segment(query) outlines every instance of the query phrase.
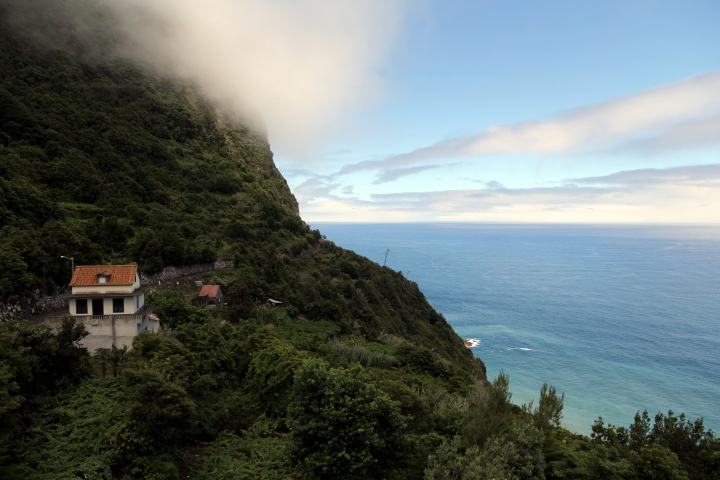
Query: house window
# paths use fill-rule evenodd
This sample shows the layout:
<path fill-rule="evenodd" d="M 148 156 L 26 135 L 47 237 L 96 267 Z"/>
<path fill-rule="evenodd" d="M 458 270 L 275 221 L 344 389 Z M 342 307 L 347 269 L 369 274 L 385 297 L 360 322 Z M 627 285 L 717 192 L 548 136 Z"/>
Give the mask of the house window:
<path fill-rule="evenodd" d="M 98 283 L 103 284 L 107 282 L 107 276 L 103 275 L 99 275 L 98 278 Z"/>
<path fill-rule="evenodd" d="M 85 299 L 77 299 L 75 300 L 76 308 L 76 314 L 87 314 L 88 312 L 88 307 L 87 300 Z"/>
<path fill-rule="evenodd" d="M 123 313 L 124 311 L 124 299 L 122 298 L 115 298 L 117 299 L 113 299 L 113 313 Z"/>

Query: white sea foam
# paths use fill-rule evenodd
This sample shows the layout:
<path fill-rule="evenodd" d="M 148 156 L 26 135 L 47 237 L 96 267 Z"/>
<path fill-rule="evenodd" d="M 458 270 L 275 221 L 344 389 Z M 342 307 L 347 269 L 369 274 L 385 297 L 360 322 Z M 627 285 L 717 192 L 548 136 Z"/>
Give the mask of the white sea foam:
<path fill-rule="evenodd" d="M 466 346 L 466 347 L 471 348 L 479 346 L 481 344 L 481 340 L 477 339 L 469 338 L 467 338 L 463 340 Z"/>

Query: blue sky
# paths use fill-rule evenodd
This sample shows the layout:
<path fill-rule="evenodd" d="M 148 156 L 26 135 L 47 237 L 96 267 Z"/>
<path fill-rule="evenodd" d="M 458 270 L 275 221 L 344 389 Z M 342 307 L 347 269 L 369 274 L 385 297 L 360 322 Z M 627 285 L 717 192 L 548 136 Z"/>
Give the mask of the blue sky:
<path fill-rule="evenodd" d="M 713 1 L 446 1 L 398 2 L 396 21 L 382 27 L 391 30 L 367 66 L 374 78 L 361 102 L 347 106 L 308 148 L 293 149 L 273 140 L 273 123 L 267 123 L 278 166 L 301 203 L 301 214 L 307 222 L 344 221 L 373 222 L 422 221 L 720 223 L 720 3 Z"/>

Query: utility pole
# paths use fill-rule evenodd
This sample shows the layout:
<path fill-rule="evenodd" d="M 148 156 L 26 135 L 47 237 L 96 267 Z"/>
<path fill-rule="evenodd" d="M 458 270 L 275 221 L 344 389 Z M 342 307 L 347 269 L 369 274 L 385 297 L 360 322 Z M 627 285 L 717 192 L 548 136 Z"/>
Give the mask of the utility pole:
<path fill-rule="evenodd" d="M 61 255 L 60 258 L 69 259 L 71 260 L 71 279 L 73 274 L 74 276 L 74 258 L 72 257 Z"/>

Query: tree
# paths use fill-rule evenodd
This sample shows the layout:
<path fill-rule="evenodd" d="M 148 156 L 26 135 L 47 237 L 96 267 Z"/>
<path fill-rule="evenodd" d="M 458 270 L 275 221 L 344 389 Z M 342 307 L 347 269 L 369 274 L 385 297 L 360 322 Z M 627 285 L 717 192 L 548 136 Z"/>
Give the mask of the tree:
<path fill-rule="evenodd" d="M 530 424 L 519 421 L 513 423 L 505 435 L 497 435 L 491 438 L 482 450 L 477 446 L 463 448 L 461 438 L 455 437 L 452 443 L 444 442 L 428 460 L 428 467 L 425 471 L 425 480 L 494 480 L 498 479 L 519 480 L 544 480 L 545 461 L 542 450 L 543 436 L 541 432 Z"/>
<path fill-rule="evenodd" d="M 234 323 L 238 323 L 240 320 L 253 318 L 255 315 L 256 304 L 251 294 L 247 283 L 239 282 L 231 286 L 225 296 L 224 301 L 227 306 L 229 320 Z"/>
<path fill-rule="evenodd" d="M 123 373 L 128 403 L 126 420 L 118 439 L 120 451 L 129 458 L 139 456 L 155 455 L 174 445 L 190 423 L 190 417 L 195 413 L 196 404 L 188 395 L 184 388 L 170 381 L 160 372 L 152 368 L 133 369 L 127 368 Z"/>
<path fill-rule="evenodd" d="M 512 395 L 509 389 L 509 376 L 501 371 L 496 379 L 490 384 L 477 384 L 471 395 L 471 405 L 463 415 L 462 428 L 462 436 L 464 444 L 469 447 L 476 446 L 482 447 L 490 437 L 503 433 L 507 428 L 511 419 L 512 409 L 511 399 Z"/>
<path fill-rule="evenodd" d="M 670 410 L 667 416 L 659 412 L 656 416 L 651 430 L 649 413 L 645 411 L 635 415 L 634 423 L 628 428 L 605 425 L 601 417 L 593 423 L 591 436 L 594 443 L 613 448 L 618 451 L 633 464 L 638 478 L 666 478 L 670 479 L 695 478 L 717 478 L 720 470 L 720 443 L 711 430 L 705 431 L 702 418 L 692 422 L 687 420 L 684 414 L 677 416 Z"/>
<path fill-rule="evenodd" d="M 544 480 L 545 459 L 543 455 L 543 434 L 531 424 L 516 420 L 512 425 L 506 435 L 496 436 L 490 439 L 483 452 L 484 464 L 496 466 L 492 470 L 502 469 L 506 474 L 501 478 L 529 480 Z"/>
<path fill-rule="evenodd" d="M 562 417 L 562 412 L 564 404 L 564 392 L 559 397 L 555 387 L 544 383 L 540 393 L 540 398 L 537 406 L 533 413 L 534 421 L 537 428 L 542 429 L 552 428 L 560 426 L 560 421 Z"/>
<path fill-rule="evenodd" d="M 102 366 L 102 375 L 105 376 L 106 361 L 111 364 L 112 368 L 113 377 L 117 377 L 120 369 L 120 364 L 127 360 L 127 354 L 128 348 L 125 344 L 122 349 L 118 349 L 114 344 L 109 348 L 100 348 L 96 350 L 96 355 L 101 360 Z"/>
<path fill-rule="evenodd" d="M 0 298 L 11 295 L 15 290 L 18 283 L 25 287 L 30 284 L 31 276 L 26 272 L 27 264 L 24 262 L 21 254 L 10 246 L 3 243 L 0 246 Z"/>
<path fill-rule="evenodd" d="M 266 411 L 274 415 L 281 415 L 285 413 L 292 393 L 293 379 L 295 373 L 301 366 L 306 356 L 293 347 L 289 342 L 272 337 L 262 342 L 262 347 L 252 353 L 247 376 L 246 384 L 253 393 L 257 395 Z"/>
<path fill-rule="evenodd" d="M 157 314 L 163 324 L 172 328 L 176 328 L 180 325 L 187 323 L 204 323 L 211 317 L 205 309 L 192 306 L 186 303 L 182 295 L 172 290 L 167 290 L 153 289 L 148 292 L 146 296 L 146 302 L 153 305 L 154 312 Z"/>
<path fill-rule="evenodd" d="M 498 469 L 495 465 L 484 465 L 483 457 L 480 450 L 477 446 L 468 448 L 463 451 L 462 443 L 460 437 L 455 437 L 452 442 L 443 442 L 432 455 L 428 456 L 428 466 L 425 470 L 425 480 L 477 480 L 491 478 L 504 478 L 502 469 Z"/>
<path fill-rule="evenodd" d="M 5 360 L 10 368 L 22 395 L 29 398 L 39 394 L 53 392 L 61 388 L 78 384 L 90 374 L 90 354 L 78 343 L 88 334 L 82 324 L 78 324 L 72 317 L 67 316 L 63 320 L 58 333 L 53 333 L 49 328 L 36 326 L 24 321 L 13 321 L 0 324 L 0 348 L 0 361 Z"/>
<path fill-rule="evenodd" d="M 56 382 L 59 386 L 65 383 L 76 384 L 89 375 L 91 370 L 89 353 L 86 348 L 81 346 L 79 342 L 89 334 L 86 330 L 84 324 L 75 322 L 77 321 L 71 316 L 66 316 L 62 321 L 61 327 L 55 336 L 57 344 L 57 352 L 54 361 L 54 370 L 58 373 Z"/>
<path fill-rule="evenodd" d="M 401 415 L 399 404 L 375 386 L 361 367 L 357 364 L 348 369 L 332 368 L 323 360 L 312 359 L 305 362 L 296 375 L 293 391 L 293 399 L 288 409 L 288 423 L 291 429 L 289 444 L 290 456 L 297 464 L 299 470 L 309 478 L 325 479 L 376 478 L 387 464 L 393 451 L 400 447 L 401 433 L 406 424 L 406 419 Z"/>
<path fill-rule="evenodd" d="M 652 442 L 675 453 L 692 478 L 700 478 L 713 475 L 709 478 L 720 478 L 720 442 L 712 430 L 705 430 L 704 423 L 702 417 L 690 422 L 683 413 L 676 417 L 671 410 L 666 416 L 661 413 L 656 414 L 652 429 L 646 437 L 648 442 Z M 644 411 L 642 419 L 646 416 L 648 411 Z"/>

